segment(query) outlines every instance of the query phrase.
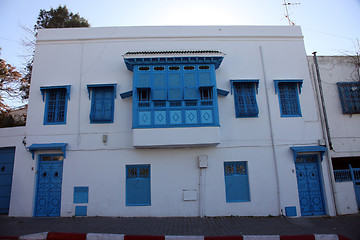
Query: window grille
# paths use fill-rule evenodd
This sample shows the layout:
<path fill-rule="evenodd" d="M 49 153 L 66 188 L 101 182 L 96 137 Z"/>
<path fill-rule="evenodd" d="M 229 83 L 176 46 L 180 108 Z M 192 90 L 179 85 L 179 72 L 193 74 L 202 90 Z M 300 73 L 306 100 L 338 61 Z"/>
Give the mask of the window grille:
<path fill-rule="evenodd" d="M 248 117 L 257 117 L 258 115 L 259 111 L 256 98 L 256 90 L 255 88 L 258 82 L 234 81 L 233 82 L 234 97 L 235 103 L 235 110 L 236 116 L 237 118 Z"/>
<path fill-rule="evenodd" d="M 283 117 L 296 117 L 301 116 L 301 112 L 299 100 L 298 87 L 298 83 L 288 82 L 282 82 L 278 84 L 278 88 L 279 100 L 281 115 Z"/>
<path fill-rule="evenodd" d="M 338 82 L 337 84 L 341 103 L 343 112 L 345 114 L 353 114 L 360 113 L 360 82 Z"/>
<path fill-rule="evenodd" d="M 66 114 L 67 94 L 67 90 L 64 88 L 60 88 L 58 89 L 48 89 L 46 92 L 47 97 L 46 98 L 46 103 L 45 124 L 65 124 L 66 120 Z"/>

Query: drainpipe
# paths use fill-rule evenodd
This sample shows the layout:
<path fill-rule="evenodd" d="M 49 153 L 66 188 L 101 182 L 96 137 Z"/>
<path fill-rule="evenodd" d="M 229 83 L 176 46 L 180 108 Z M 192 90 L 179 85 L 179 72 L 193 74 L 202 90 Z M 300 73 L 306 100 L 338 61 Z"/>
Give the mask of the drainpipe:
<path fill-rule="evenodd" d="M 319 90 L 321 110 L 320 112 L 323 112 L 324 124 L 326 128 L 326 133 L 329 144 L 329 150 L 331 150 L 333 149 L 331 140 L 331 136 L 330 134 L 328 121 L 326 109 L 324 99 L 323 91 L 320 74 L 317 58 L 316 53 L 318 52 L 314 51 L 316 52 L 313 52 L 313 58 L 315 65 L 317 80 L 317 82 Z"/>
<path fill-rule="evenodd" d="M 205 177 L 206 169 L 208 166 L 208 155 L 200 155 L 198 158 L 199 161 L 198 162 L 200 170 L 199 183 L 199 215 L 202 219 L 205 215 L 205 181 L 206 183 Z"/>
<path fill-rule="evenodd" d="M 260 52 L 262 68 L 263 73 L 263 77 L 265 84 L 265 90 L 267 102 L 267 106 L 270 132 L 271 137 L 271 141 L 273 156 L 275 170 L 276 178 L 276 186 L 278 198 L 278 204 L 279 216 L 283 215 L 283 212 L 281 208 L 281 202 L 280 183 L 279 176 L 278 172 L 279 172 L 278 168 L 275 141 L 273 131 L 273 127 L 271 111 L 270 107 L 268 90 L 266 74 L 264 60 L 263 53 L 261 45 L 260 46 Z"/>
<path fill-rule="evenodd" d="M 326 154 L 328 169 L 328 173 L 330 180 L 331 178 L 330 185 L 331 193 L 332 199 L 331 199 L 335 209 L 335 215 L 338 214 L 338 213 L 335 201 L 336 190 L 336 186 L 333 169 L 332 166 L 331 155 L 330 150 L 334 148 L 332 148 L 331 137 L 330 133 L 325 105 L 322 86 L 321 81 L 320 73 L 317 59 L 316 52 L 313 52 L 313 58 L 315 66 L 316 76 L 317 77 L 315 77 L 313 64 L 311 67 L 314 82 L 316 90 L 321 123 L 322 128 L 323 136 L 325 140 L 325 145 L 328 150 L 327 149 Z"/>

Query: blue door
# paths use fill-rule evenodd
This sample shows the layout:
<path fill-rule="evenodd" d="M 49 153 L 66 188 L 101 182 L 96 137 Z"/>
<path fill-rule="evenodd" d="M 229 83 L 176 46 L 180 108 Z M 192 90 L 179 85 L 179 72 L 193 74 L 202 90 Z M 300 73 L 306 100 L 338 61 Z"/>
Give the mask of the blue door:
<path fill-rule="evenodd" d="M 0 148 L 0 213 L 5 213 L 6 215 L 9 211 L 10 199 L 12 182 L 13 170 L 14 162 L 15 148 L 13 147 L 10 147 L 6 148 Z"/>
<path fill-rule="evenodd" d="M 301 215 L 304 216 L 325 215 L 325 211 L 322 188 L 319 171 L 319 163 L 317 155 L 298 155 L 296 159 L 296 165 L 297 181 L 299 194 L 299 198 L 301 210 Z"/>
<path fill-rule="evenodd" d="M 62 179 L 63 165 L 63 156 L 59 155 L 40 155 L 39 160 L 37 175 L 37 187 L 35 203 L 35 216 L 44 217 L 53 217 L 60 216 L 61 198 Z"/>

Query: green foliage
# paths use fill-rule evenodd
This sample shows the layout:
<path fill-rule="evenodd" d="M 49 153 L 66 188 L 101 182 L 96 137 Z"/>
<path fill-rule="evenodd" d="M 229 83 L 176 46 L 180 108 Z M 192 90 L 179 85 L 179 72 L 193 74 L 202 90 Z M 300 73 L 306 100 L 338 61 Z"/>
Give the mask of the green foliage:
<path fill-rule="evenodd" d="M 90 25 L 86 19 L 82 17 L 77 13 L 75 14 L 71 12 L 67 9 L 66 5 L 62 6 L 64 7 L 60 6 L 56 9 L 51 8 L 48 12 L 47 10 L 41 9 L 38 17 L 36 25 L 34 27 L 35 31 L 39 30 L 37 29 L 49 28 L 63 28 L 86 27 L 90 27 Z"/>
<path fill-rule="evenodd" d="M 67 9 L 66 5 L 63 6 L 59 5 L 58 9 L 51 8 L 48 12 L 47 10 L 41 9 L 38 17 L 37 22 L 34 26 L 35 36 L 39 29 L 56 28 L 67 28 L 86 27 L 90 27 L 90 25 L 86 19 L 82 17 L 77 13 L 75 14 L 71 12 Z M 21 96 L 23 100 L 28 99 L 29 95 L 29 89 L 31 81 L 32 72 L 33 64 L 33 55 L 28 62 L 24 70 L 23 83 L 20 89 L 22 92 Z M 25 44 L 31 46 L 31 43 L 27 43 Z"/>

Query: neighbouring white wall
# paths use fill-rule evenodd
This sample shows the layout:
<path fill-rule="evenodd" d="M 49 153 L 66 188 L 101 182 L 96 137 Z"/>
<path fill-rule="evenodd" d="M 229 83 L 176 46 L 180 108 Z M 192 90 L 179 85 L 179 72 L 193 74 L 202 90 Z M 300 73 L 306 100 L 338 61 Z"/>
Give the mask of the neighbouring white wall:
<path fill-rule="evenodd" d="M 335 194 L 335 199 L 337 206 L 337 211 L 339 215 L 353 214 L 358 213 L 358 209 L 356 201 L 356 199 L 353 182 L 349 182 L 339 182 L 335 183 L 336 185 L 337 192 Z"/>
<path fill-rule="evenodd" d="M 205 170 L 204 209 L 206 216 L 219 216 L 242 215 L 263 216 L 284 214 L 284 207 L 295 206 L 300 217 L 300 211 L 295 166 L 291 146 L 316 146 L 322 135 L 313 88 L 310 78 L 302 35 L 299 27 L 238 27 L 215 26 L 211 27 L 134 27 L 59 29 L 40 30 L 38 35 L 30 95 L 26 130 L 27 146 L 36 143 L 68 143 L 63 173 L 61 216 L 74 216 L 73 191 L 74 186 L 89 186 L 88 216 L 199 216 L 199 187 L 200 171 L 197 160 L 199 155 L 208 155 L 208 166 Z M 169 51 L 173 50 L 216 50 L 226 54 L 220 68 L 216 70 L 217 87 L 231 92 L 230 79 L 259 79 L 258 99 L 259 118 L 235 118 L 234 98 L 231 93 L 226 97 L 218 96 L 220 127 L 220 144 L 212 147 L 137 149 L 133 148 L 132 111 L 132 99 L 120 99 L 119 93 L 132 90 L 132 73 L 126 68 L 122 55 L 130 51 Z M 14 192 L 10 216 L 33 216 L 37 154 L 34 161 L 24 148 L 24 152 L 17 157 L 17 165 L 26 167 L 16 168 L 16 175 L 22 175 L 21 179 L 13 183 Z M 151 164 L 151 206 L 137 207 L 125 207 L 125 167 L 130 164 Z M 117 83 L 115 105 L 114 124 L 90 124 L 89 117 L 91 102 L 88 95 L 87 84 Z M 251 202 L 225 203 L 224 161 L 247 161 Z M 68 103 L 66 125 L 43 125 L 45 104 L 40 93 L 40 86 L 72 85 Z M 300 98 L 302 117 L 292 118 L 281 118 L 278 97 L 275 93 L 274 79 L 302 79 L 303 83 Z M 328 214 L 333 215 L 327 168 L 322 166 L 324 193 Z M 194 201 L 183 201 L 182 190 L 196 190 L 198 199 Z M 108 136 L 107 143 L 102 141 L 104 135 Z"/>
<path fill-rule="evenodd" d="M 360 156 L 360 129 L 359 125 L 360 119 L 360 114 L 342 114 L 342 108 L 337 85 L 335 84 L 338 82 L 345 82 L 360 81 L 360 79 L 356 79 L 354 73 L 355 67 L 350 56 L 317 56 L 324 95 L 325 104 L 333 149 L 331 152 L 332 157 L 345 157 Z M 313 63 L 313 58 L 309 57 L 309 61 L 312 66 Z"/>

